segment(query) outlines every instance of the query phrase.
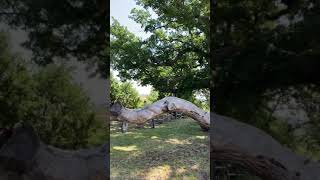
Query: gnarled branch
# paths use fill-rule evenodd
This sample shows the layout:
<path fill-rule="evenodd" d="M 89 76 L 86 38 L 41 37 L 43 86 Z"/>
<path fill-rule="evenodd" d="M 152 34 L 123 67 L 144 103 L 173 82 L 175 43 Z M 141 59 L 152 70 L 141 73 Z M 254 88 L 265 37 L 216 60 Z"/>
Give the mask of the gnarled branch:
<path fill-rule="evenodd" d="M 24 180 L 28 179 L 37 180 L 82 180 L 105 179 L 109 178 L 107 172 L 109 167 L 108 160 L 108 150 L 106 145 L 89 149 L 84 149 L 73 151 L 59 149 L 45 144 L 40 140 L 31 126 L 27 124 L 19 124 L 11 131 L 4 131 L 0 132 L 0 139 L 2 139 L 0 146 L 0 179 L 3 180 L 19 179 Z"/>
<path fill-rule="evenodd" d="M 130 109 L 123 107 L 120 103 L 116 103 L 111 106 L 110 110 L 111 114 L 116 120 L 121 121 L 126 121 L 130 123 L 142 124 L 149 120 L 150 120 L 159 115 L 163 113 L 172 112 L 179 112 L 183 113 L 192 118 L 198 122 L 202 128 L 209 129 L 210 125 L 210 113 L 204 111 L 195 105 L 188 101 L 175 97 L 166 97 L 152 104 L 140 109 Z"/>
<path fill-rule="evenodd" d="M 320 180 L 320 163 L 312 161 L 307 158 L 295 153 L 290 149 L 282 145 L 266 133 L 259 129 L 231 118 L 211 113 L 211 119 L 213 120 L 214 124 L 211 129 L 211 160 L 214 161 L 234 162 L 236 164 L 243 164 L 249 171 L 263 179 L 278 180 L 287 179 L 294 180 L 292 179 L 311 180 Z"/>
<path fill-rule="evenodd" d="M 211 159 L 214 167 L 218 163 L 229 164 L 238 167 L 240 167 L 248 172 L 252 175 L 254 175 L 264 180 L 299 180 L 299 174 L 294 172 L 288 171 L 287 168 L 277 161 L 275 159 L 259 155 L 255 156 L 251 154 L 245 153 L 245 152 L 235 148 L 236 147 L 213 146 L 211 149 Z M 216 175 L 214 170 L 213 174 Z"/>

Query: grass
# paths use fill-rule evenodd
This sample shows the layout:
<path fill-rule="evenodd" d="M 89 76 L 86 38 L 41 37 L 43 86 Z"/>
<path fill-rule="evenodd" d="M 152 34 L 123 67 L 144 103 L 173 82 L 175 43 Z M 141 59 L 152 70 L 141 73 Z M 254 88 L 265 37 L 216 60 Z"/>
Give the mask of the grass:
<path fill-rule="evenodd" d="M 147 127 L 143 129 L 137 129 L 131 125 L 127 133 L 121 133 L 118 128 L 120 124 L 114 123 L 111 126 L 110 143 L 110 165 L 111 179 L 115 179 L 119 180 L 124 179 L 155 179 L 159 180 L 170 179 L 209 179 L 209 170 L 210 166 L 209 151 L 209 143 L 208 132 L 203 132 L 199 126 L 194 120 L 188 119 L 179 119 L 174 121 L 169 122 L 159 125 L 154 129 Z"/>

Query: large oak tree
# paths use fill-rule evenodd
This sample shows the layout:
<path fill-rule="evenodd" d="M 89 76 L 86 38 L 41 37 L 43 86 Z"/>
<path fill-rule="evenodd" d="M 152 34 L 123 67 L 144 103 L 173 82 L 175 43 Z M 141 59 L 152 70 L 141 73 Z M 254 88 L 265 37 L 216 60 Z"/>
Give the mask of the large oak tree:
<path fill-rule="evenodd" d="M 131 11 L 131 17 L 135 22 L 139 23 L 146 33 L 150 34 L 149 38 L 143 39 L 130 32 L 126 27 L 114 19 L 111 28 L 111 50 L 112 66 L 119 71 L 120 76 L 127 79 L 132 79 L 140 81 L 142 85 L 151 85 L 160 92 L 160 96 L 173 94 L 179 97 L 189 98 L 192 94 L 194 90 L 209 88 L 209 45 L 208 41 L 209 29 L 209 0 L 179 1 L 162 1 L 138 0 L 137 4 L 143 8 L 136 8 Z"/>

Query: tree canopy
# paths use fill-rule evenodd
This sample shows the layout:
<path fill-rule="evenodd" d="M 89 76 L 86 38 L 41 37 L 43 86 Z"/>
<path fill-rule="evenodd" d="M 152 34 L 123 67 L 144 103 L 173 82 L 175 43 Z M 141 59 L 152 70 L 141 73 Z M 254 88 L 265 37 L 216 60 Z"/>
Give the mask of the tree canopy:
<path fill-rule="evenodd" d="M 109 71 L 109 59 L 107 54 L 108 38 L 109 36 L 107 32 L 109 20 L 107 10 L 107 1 L 103 0 L 85 1 L 87 0 L 45 0 L 47 1 L 36 0 L 22 1 L 18 0 L 0 1 L 0 19 L 11 27 L 21 29 L 26 31 L 28 35 L 28 40 L 22 44 L 33 52 L 33 60 L 40 65 L 45 65 L 57 59 L 62 60 L 67 60 L 71 57 L 76 58 L 89 64 L 97 64 L 102 75 L 107 76 Z"/>
<path fill-rule="evenodd" d="M 216 100 L 216 111 L 222 113 L 226 113 L 228 106 L 233 107 L 242 104 L 246 101 L 250 101 L 243 109 L 255 109 L 261 98 L 261 95 L 265 95 L 266 91 L 298 85 L 307 84 L 319 84 L 319 75 L 317 70 L 320 64 L 317 59 L 319 56 L 319 43 L 318 34 L 320 26 L 317 20 L 319 16 L 319 4 L 308 1 L 241 1 L 223 0 L 218 3 L 213 14 L 213 28 L 212 32 L 213 54 L 213 73 L 215 74 L 213 83 Z"/>
<path fill-rule="evenodd" d="M 159 1 L 139 0 L 135 2 L 143 8 L 136 8 L 131 11 L 131 18 L 142 26 L 145 32 L 151 34 L 149 38 L 144 39 L 140 38 L 128 31 L 126 27 L 121 25 L 118 21 L 114 19 L 111 28 L 111 51 L 112 67 L 119 71 L 119 75 L 124 78 L 138 80 L 143 85 L 151 85 L 159 92 L 162 97 L 166 94 L 173 94 L 179 97 L 189 98 L 192 94 L 194 90 L 209 88 L 209 48 L 208 44 L 209 26 L 209 0 L 179 1 Z M 151 12 L 147 9 L 151 9 L 156 15 L 152 16 Z"/>

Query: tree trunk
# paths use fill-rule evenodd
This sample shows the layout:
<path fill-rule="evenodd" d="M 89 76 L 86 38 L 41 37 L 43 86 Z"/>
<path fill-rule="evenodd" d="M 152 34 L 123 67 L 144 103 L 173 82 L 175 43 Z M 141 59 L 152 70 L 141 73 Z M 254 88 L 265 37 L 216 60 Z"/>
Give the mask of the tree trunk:
<path fill-rule="evenodd" d="M 151 128 L 155 128 L 155 120 L 153 118 L 150 122 L 150 124 Z"/>
<path fill-rule="evenodd" d="M 122 133 L 126 133 L 128 129 L 128 123 L 125 121 L 123 121 L 121 125 L 121 129 Z"/>
<path fill-rule="evenodd" d="M 15 180 L 13 179 L 21 180 L 98 180 L 107 179 L 108 175 L 106 173 L 109 167 L 107 155 L 107 146 L 105 146 L 89 149 L 85 149 L 74 151 L 63 150 L 49 146 L 40 141 L 31 126 L 22 123 L 21 125 L 13 129 L 12 134 L 5 142 L 6 143 L 0 145 L 0 180 Z"/>
<path fill-rule="evenodd" d="M 116 103 L 111 106 L 110 111 L 115 118 L 120 121 L 126 121 L 130 123 L 142 124 L 151 119 L 152 119 L 161 114 L 171 112 L 180 112 L 185 114 L 197 121 L 203 129 L 209 129 L 210 125 L 210 114 L 204 111 L 193 104 L 192 103 L 182 99 L 174 97 L 166 97 L 156 102 L 141 109 L 130 109 L 123 107 L 120 103 Z"/>
<path fill-rule="evenodd" d="M 274 159 L 262 156 L 253 156 L 249 154 L 240 151 L 236 149 L 220 146 L 216 146 L 211 148 L 211 155 L 212 163 L 220 162 L 224 164 L 230 164 L 237 167 L 240 167 L 251 175 L 255 175 L 263 180 L 298 180 L 299 178 L 296 174 L 289 171 L 281 164 Z"/>
<path fill-rule="evenodd" d="M 312 180 L 320 180 L 320 163 L 309 160 L 309 159 L 295 153 L 289 148 L 285 147 L 275 140 L 269 135 L 257 128 L 230 118 L 211 113 L 211 118 L 213 123 L 211 127 L 211 161 L 218 160 L 228 162 L 233 162 L 247 167 L 249 171 L 263 179 L 284 179 L 291 179 Z"/>

